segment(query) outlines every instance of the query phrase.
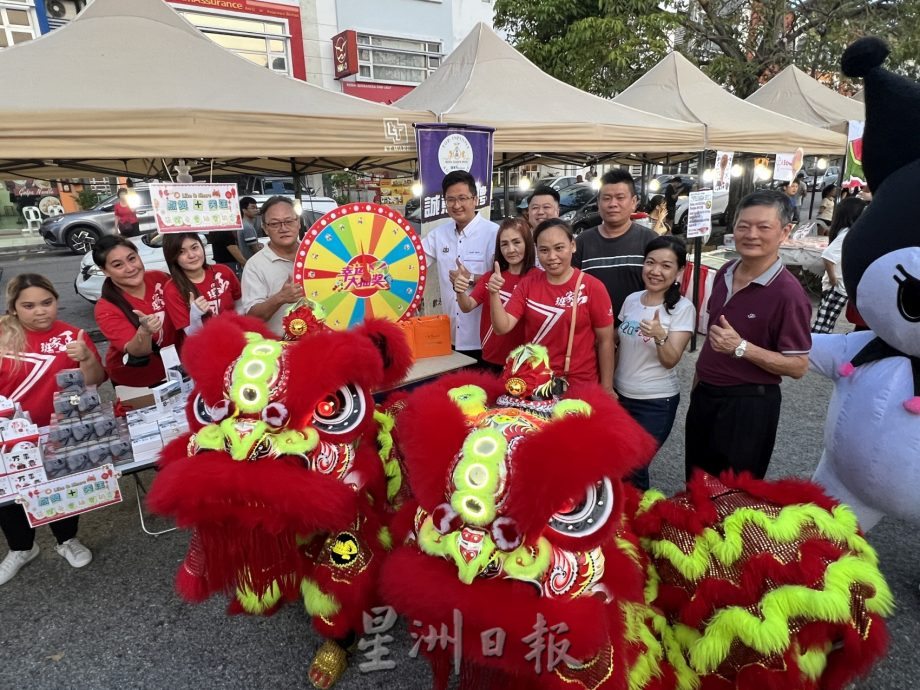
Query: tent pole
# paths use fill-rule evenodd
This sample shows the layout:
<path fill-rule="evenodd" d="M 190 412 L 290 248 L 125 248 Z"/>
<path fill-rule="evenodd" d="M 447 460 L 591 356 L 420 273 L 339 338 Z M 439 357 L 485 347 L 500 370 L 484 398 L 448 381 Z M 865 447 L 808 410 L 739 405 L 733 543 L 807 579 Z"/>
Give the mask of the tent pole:
<path fill-rule="evenodd" d="M 292 177 L 294 184 L 295 195 L 295 199 L 302 202 L 302 193 L 300 179 L 298 175 L 295 158 L 291 156 L 290 160 Z"/>
<path fill-rule="evenodd" d="M 503 201 L 504 217 L 508 217 L 510 215 L 509 210 L 510 192 L 509 187 L 510 181 L 509 170 L 511 169 L 507 166 L 502 167 L 503 191 Z"/>
<path fill-rule="evenodd" d="M 690 350 L 692 352 L 696 351 L 697 343 L 697 333 L 699 322 L 700 306 L 699 293 L 702 247 L 702 238 L 697 236 L 694 240 L 693 276 L 692 299 L 696 314 L 696 326 L 691 336 Z M 699 155 L 697 175 L 698 181 L 702 181 L 702 177 L 705 167 L 706 155 L 706 151 L 702 150 Z"/>

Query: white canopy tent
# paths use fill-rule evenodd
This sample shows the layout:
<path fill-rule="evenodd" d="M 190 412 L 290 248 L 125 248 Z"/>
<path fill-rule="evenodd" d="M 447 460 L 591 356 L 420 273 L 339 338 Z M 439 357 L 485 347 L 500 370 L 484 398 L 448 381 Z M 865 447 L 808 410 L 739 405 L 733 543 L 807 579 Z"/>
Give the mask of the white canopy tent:
<path fill-rule="evenodd" d="M 745 100 L 766 109 L 818 127 L 826 128 L 846 134 L 848 120 L 865 120 L 865 111 L 864 104 L 833 91 L 811 77 L 792 64 L 783 70 Z"/>
<path fill-rule="evenodd" d="M 206 159 L 195 167 L 207 169 L 214 158 L 222 169 L 237 171 L 276 170 L 288 173 L 366 166 L 416 157 L 412 122 L 433 120 L 431 113 L 399 109 L 331 91 L 274 73 L 220 48 L 160 0 L 95 0 L 70 24 L 36 40 L 0 51 L 0 122 L 0 175 L 39 177 L 67 177 L 67 171 L 92 171 L 149 176 L 161 168 L 163 158 Z M 79 63 L 79 74 L 57 79 L 45 88 L 27 83 L 23 75 L 59 73 L 60 65 Z"/>
<path fill-rule="evenodd" d="M 712 150 L 773 153 L 791 151 L 801 146 L 809 154 L 843 154 L 847 136 L 816 127 L 770 111 L 735 97 L 710 79 L 682 55 L 675 52 L 670 54 L 615 98 L 614 102 L 640 109 L 650 110 L 671 118 L 705 125 L 705 143 L 701 148 Z"/>
<path fill-rule="evenodd" d="M 700 150 L 703 145 L 703 128 L 697 124 L 677 121 L 617 104 L 582 91 L 546 74 L 504 41 L 485 24 L 480 23 L 428 79 L 396 103 L 399 108 L 433 111 L 440 122 L 486 125 L 495 128 L 494 145 L 496 153 L 554 153 L 563 154 L 625 152 L 683 152 Z"/>

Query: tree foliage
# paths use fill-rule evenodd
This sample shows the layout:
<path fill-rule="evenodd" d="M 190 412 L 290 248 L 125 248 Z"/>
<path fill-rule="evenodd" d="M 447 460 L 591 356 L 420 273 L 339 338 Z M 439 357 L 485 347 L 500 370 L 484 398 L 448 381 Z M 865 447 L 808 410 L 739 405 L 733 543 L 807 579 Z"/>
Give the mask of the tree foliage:
<path fill-rule="evenodd" d="M 581 89 L 606 97 L 614 95 L 650 68 L 669 48 L 668 32 L 675 26 L 673 14 L 660 9 L 653 0 L 502 0 L 495 2 L 495 26 L 508 34 L 514 46 L 546 72 Z"/>
<path fill-rule="evenodd" d="M 847 44 L 862 35 L 873 34 L 886 38 L 894 49 L 890 64 L 915 77 L 920 69 L 920 0 L 495 0 L 495 23 L 519 50 L 547 72 L 578 87 L 606 97 L 625 88 L 671 50 L 680 50 L 714 79 L 743 98 L 791 62 L 811 74 L 837 81 L 840 57 Z"/>

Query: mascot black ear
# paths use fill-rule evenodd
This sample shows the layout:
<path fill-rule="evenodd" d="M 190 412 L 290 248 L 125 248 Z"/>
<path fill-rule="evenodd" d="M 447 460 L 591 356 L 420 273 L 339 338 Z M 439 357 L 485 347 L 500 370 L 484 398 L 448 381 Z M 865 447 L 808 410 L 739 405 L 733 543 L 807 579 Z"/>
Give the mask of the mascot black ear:
<path fill-rule="evenodd" d="M 398 326 L 388 321 L 380 319 L 374 319 L 363 322 L 355 331 L 367 337 L 380 353 L 383 365 L 384 379 L 381 385 L 385 388 L 393 386 L 405 378 L 413 362 L 414 358 L 403 330 Z"/>
<path fill-rule="evenodd" d="M 920 174 L 920 137 L 917 133 L 918 114 L 920 110 L 920 84 L 884 69 L 882 65 L 890 52 L 886 43 L 877 37 L 864 37 L 847 47 L 841 61 L 842 69 L 847 76 L 864 78 L 866 117 L 862 150 L 862 163 L 868 185 L 873 194 L 873 201 L 855 224 L 844 241 L 842 264 L 844 279 L 849 297 L 858 305 L 858 286 L 867 268 L 879 258 L 899 249 L 920 244 L 920 232 L 916 223 L 904 221 L 916 215 L 916 187 Z"/>

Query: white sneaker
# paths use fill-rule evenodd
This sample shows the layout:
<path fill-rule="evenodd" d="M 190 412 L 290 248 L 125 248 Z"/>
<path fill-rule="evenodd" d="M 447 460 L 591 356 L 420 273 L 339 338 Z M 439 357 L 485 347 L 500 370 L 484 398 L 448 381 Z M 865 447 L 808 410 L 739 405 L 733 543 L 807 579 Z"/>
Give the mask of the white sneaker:
<path fill-rule="evenodd" d="M 18 551 L 10 550 L 8 554 L 0 564 L 0 585 L 4 584 L 13 578 L 23 566 L 35 559 L 39 554 L 40 550 L 38 544 L 34 543 L 31 550 L 26 551 L 22 550 Z"/>
<path fill-rule="evenodd" d="M 83 567 L 91 562 L 92 558 L 92 554 L 90 550 L 80 543 L 78 539 L 72 538 L 55 547 L 57 553 L 66 559 L 70 565 L 76 568 Z"/>

